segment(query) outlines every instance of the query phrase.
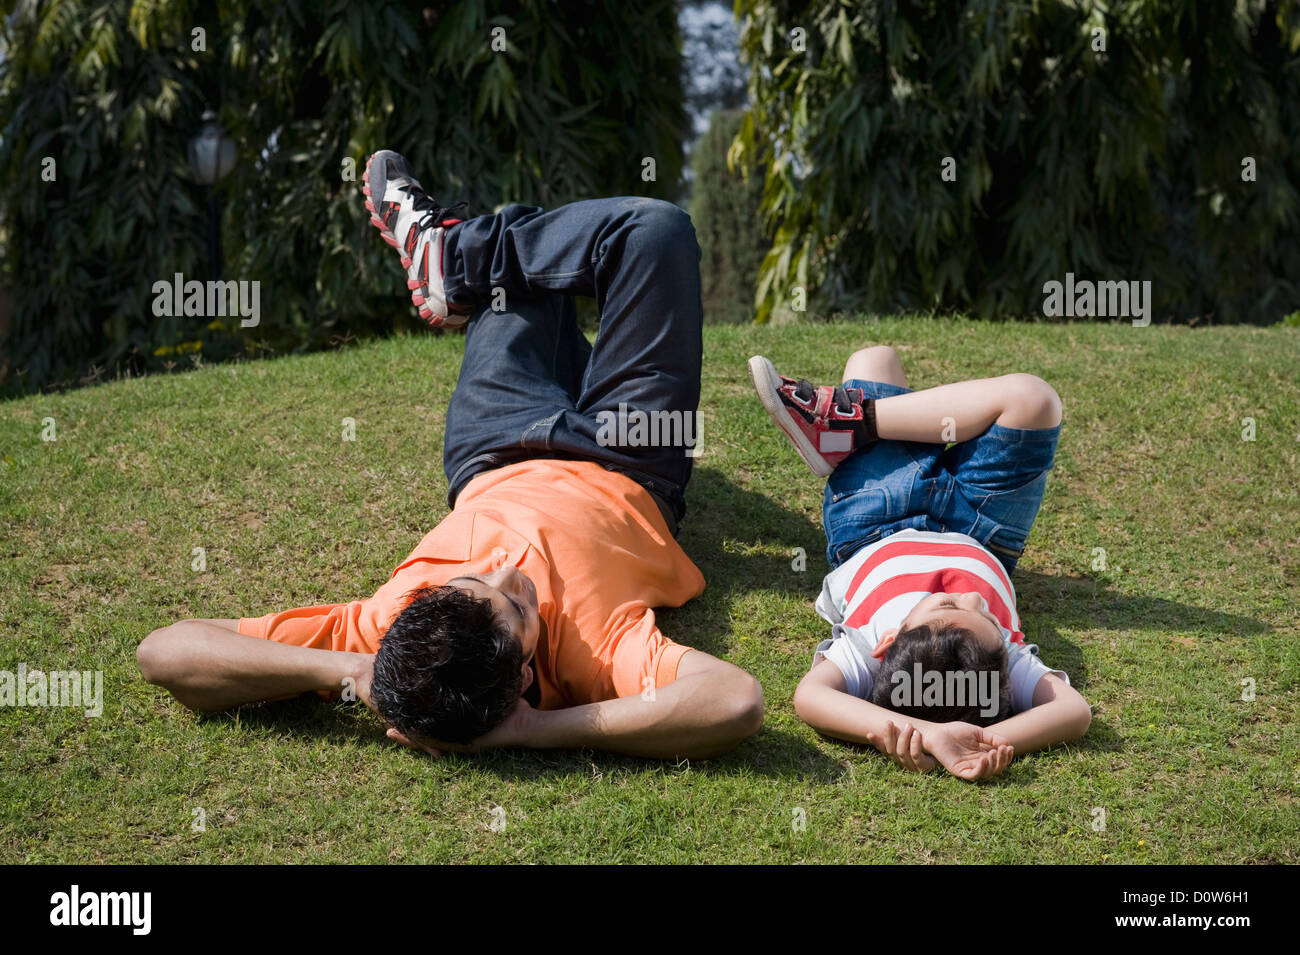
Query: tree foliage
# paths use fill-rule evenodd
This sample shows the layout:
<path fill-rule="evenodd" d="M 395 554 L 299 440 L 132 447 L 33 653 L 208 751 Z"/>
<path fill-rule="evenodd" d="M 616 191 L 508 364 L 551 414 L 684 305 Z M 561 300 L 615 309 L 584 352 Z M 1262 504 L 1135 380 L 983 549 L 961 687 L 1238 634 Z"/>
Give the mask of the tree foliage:
<path fill-rule="evenodd" d="M 0 214 L 5 256 L 0 283 L 12 289 L 12 315 L 0 341 L 0 377 L 10 390 L 35 388 L 102 370 L 155 367 L 191 350 L 206 356 L 315 347 L 344 337 L 385 331 L 409 320 L 410 304 L 390 254 L 367 224 L 358 189 L 365 159 L 375 148 L 393 147 L 408 155 L 428 191 L 449 202 L 465 198 L 480 212 L 511 200 L 549 205 L 597 195 L 624 193 L 676 198 L 685 125 L 675 7 L 671 0 L 384 2 L 359 4 L 336 0 L 134 1 L 51 0 L 18 3 L 0 29 Z M 238 145 L 238 166 L 219 186 L 227 279 L 261 281 L 260 326 L 241 330 L 237 320 L 154 317 L 152 284 L 177 274 L 208 279 L 206 201 L 188 166 L 186 147 L 209 104 Z M 41 180 L 45 158 L 55 159 L 57 178 Z M 655 180 L 642 178 L 646 157 L 655 159 Z"/>
<path fill-rule="evenodd" d="M 820 308 L 957 309 L 984 315 L 1042 315 L 1043 283 L 1073 274 L 1095 280 L 1151 280 L 1156 317 L 1266 322 L 1300 305 L 1300 58 L 1300 5 L 1292 0 L 1110 0 L 982 0 L 906 2 L 899 0 L 738 0 L 743 54 L 751 66 L 751 111 L 732 150 L 735 161 L 767 164 L 763 208 L 774 230 L 757 289 L 760 319 L 787 304 L 793 286 L 814 288 Z M 955 162 L 955 182 L 940 176 L 946 156 Z M 1255 181 L 1243 181 L 1244 159 L 1254 160 Z"/>
<path fill-rule="evenodd" d="M 705 321 L 712 323 L 736 323 L 753 320 L 754 315 L 754 290 L 757 283 L 759 267 L 768 248 L 760 209 L 763 186 L 762 170 L 746 175 L 727 166 L 727 152 L 741 125 L 743 110 L 721 110 L 714 113 L 708 130 L 694 146 L 691 159 L 694 175 L 691 213 L 701 250 L 701 273 Z"/>

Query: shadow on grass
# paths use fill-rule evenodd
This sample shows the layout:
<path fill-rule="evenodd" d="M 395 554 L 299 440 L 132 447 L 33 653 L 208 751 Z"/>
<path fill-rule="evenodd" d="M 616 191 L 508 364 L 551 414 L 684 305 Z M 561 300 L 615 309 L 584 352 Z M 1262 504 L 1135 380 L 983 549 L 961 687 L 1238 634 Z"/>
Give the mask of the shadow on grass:
<path fill-rule="evenodd" d="M 832 784 L 848 773 L 847 766 L 823 752 L 808 738 L 783 728 L 765 726 L 758 734 L 723 756 L 689 761 L 690 773 L 711 777 L 763 776 L 787 781 Z M 593 766 L 604 772 L 641 772 L 657 766 L 672 774 L 682 768 L 688 761 L 656 760 L 591 751 L 552 751 L 545 753 L 524 750 L 500 751 L 469 758 L 508 781 L 539 781 L 574 774 L 591 774 Z"/>
<path fill-rule="evenodd" d="M 311 693 L 295 699 L 247 706 L 221 714 L 196 714 L 200 723 L 238 723 L 241 727 L 288 734 L 305 739 L 395 750 L 398 745 L 385 738 L 378 720 L 360 704 L 329 703 Z M 758 775 L 809 782 L 834 783 L 848 771 L 844 765 L 820 750 L 808 737 L 784 728 L 768 726 L 727 754 L 712 759 L 689 760 L 691 772 L 714 776 Z M 473 755 L 449 754 L 442 759 L 467 760 L 507 781 L 536 781 L 571 775 L 590 775 L 593 765 L 606 772 L 641 771 L 658 765 L 671 771 L 685 762 L 640 758 L 587 750 L 551 750 L 503 749 Z M 424 753 L 405 751 L 411 759 L 430 759 Z"/>
<path fill-rule="evenodd" d="M 741 488 L 716 469 L 700 468 L 691 483 L 691 508 L 679 539 L 704 573 L 709 586 L 704 595 L 683 609 L 661 611 L 665 627 L 691 646 L 716 655 L 725 653 L 732 627 L 728 610 L 735 595 L 753 589 L 774 590 L 811 601 L 821 570 L 822 529 L 806 515 L 786 509 L 764 494 Z M 1153 597 L 1134 596 L 1111 590 L 1105 579 L 1018 572 L 1014 578 L 1027 637 L 1039 646 L 1046 663 L 1068 673 L 1075 688 L 1085 689 L 1090 678 L 1080 648 L 1056 629 L 1207 631 L 1233 635 L 1263 633 L 1270 628 L 1256 619 Z M 756 774 L 819 783 L 834 783 L 850 772 L 845 763 L 824 752 L 808 734 L 770 725 L 722 758 L 691 761 L 691 771 L 712 775 Z M 343 743 L 391 747 L 373 716 L 361 706 L 328 704 L 311 694 L 294 700 L 242 708 L 237 715 L 242 724 Z M 673 763 L 584 751 L 500 750 L 468 757 L 453 754 L 446 759 L 468 759 L 508 780 L 536 780 L 591 772 L 593 764 L 606 771 L 641 770 L 651 766 L 675 767 Z M 1070 746 L 1093 751 L 1122 751 L 1125 741 L 1111 726 L 1095 718 L 1085 738 Z M 809 574 L 791 575 L 786 551 L 794 547 L 804 547 L 809 555 Z M 743 552 L 778 542 L 784 553 L 775 557 Z M 1011 780 L 1022 783 L 1036 777 L 1040 768 L 1037 760 Z M 853 752 L 871 748 L 826 739 Z M 202 719 L 233 720 L 231 713 Z"/>
<path fill-rule="evenodd" d="M 1061 635 L 1058 629 L 1119 631 L 1152 630 L 1175 633 L 1206 632 L 1232 636 L 1267 632 L 1272 628 L 1257 619 L 1156 597 L 1136 596 L 1115 591 L 1104 578 L 1047 575 L 1034 572 L 1018 571 L 1013 577 L 1024 630 L 1029 642 L 1038 644 L 1045 662 L 1068 673 L 1075 688 L 1082 690 L 1088 685 L 1089 675 L 1078 646 Z"/>
<path fill-rule="evenodd" d="M 1264 633 L 1272 628 L 1254 618 L 1162 598 L 1127 594 L 1112 589 L 1105 578 L 1062 575 L 1054 576 L 1019 570 L 1013 578 L 1027 640 L 1039 645 L 1042 658 L 1052 668 L 1065 670 L 1075 688 L 1084 693 L 1091 679 L 1080 648 L 1056 629 L 1122 631 L 1153 630 L 1169 633 L 1208 632 L 1229 636 Z M 1094 717 L 1086 735 L 1070 747 L 1095 752 L 1117 752 L 1124 749 L 1124 739 L 1113 726 Z"/>
<path fill-rule="evenodd" d="M 717 656 L 725 655 L 732 632 L 731 608 L 737 595 L 758 590 L 781 593 L 810 602 L 816 597 L 822 576 L 829 570 L 824 558 L 825 539 L 820 524 L 801 513 L 782 506 L 767 495 L 741 487 L 715 468 L 696 468 L 688 493 L 689 508 L 679 535 L 679 543 L 704 574 L 707 585 L 704 594 L 684 607 L 656 611 L 662 627 L 678 641 Z M 792 573 L 790 552 L 797 547 L 805 549 L 808 564 L 807 573 Z M 778 555 L 751 552 L 774 544 L 781 549 Z"/>

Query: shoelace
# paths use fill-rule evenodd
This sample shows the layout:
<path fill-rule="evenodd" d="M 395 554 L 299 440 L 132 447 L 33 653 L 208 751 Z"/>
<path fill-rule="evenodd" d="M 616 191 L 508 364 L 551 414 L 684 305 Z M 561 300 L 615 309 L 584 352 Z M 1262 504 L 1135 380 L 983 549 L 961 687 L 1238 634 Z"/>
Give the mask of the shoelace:
<path fill-rule="evenodd" d="M 453 217 L 451 213 L 459 211 L 464 212 L 468 211 L 468 202 L 463 200 L 446 207 L 440 206 L 426 193 L 410 184 L 399 187 L 406 191 L 413 199 L 412 206 L 413 211 L 426 213 L 419 221 L 419 227 L 421 231 L 440 225 L 445 219 Z"/>

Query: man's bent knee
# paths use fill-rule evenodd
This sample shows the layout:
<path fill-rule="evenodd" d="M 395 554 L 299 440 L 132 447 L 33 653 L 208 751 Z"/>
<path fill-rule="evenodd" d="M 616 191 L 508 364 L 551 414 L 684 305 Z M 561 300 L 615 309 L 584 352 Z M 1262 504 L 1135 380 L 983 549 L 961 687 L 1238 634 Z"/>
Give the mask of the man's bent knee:
<path fill-rule="evenodd" d="M 689 214 L 678 206 L 665 200 L 645 198 L 633 199 L 639 237 L 671 245 L 688 244 L 693 248 L 696 243 L 695 230 Z"/>

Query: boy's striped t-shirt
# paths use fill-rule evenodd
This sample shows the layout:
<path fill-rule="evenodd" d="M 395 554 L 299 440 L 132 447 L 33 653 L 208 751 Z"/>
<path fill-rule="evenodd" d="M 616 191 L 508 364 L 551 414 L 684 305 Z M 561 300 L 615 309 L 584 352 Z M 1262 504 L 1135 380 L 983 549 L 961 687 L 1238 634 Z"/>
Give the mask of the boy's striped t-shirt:
<path fill-rule="evenodd" d="M 881 663 L 870 654 L 889 630 L 896 629 L 917 603 L 934 593 L 977 593 L 983 598 L 990 613 L 998 620 L 1009 657 L 1012 709 L 1017 713 L 1031 707 L 1034 690 L 1042 676 L 1052 671 L 1069 682 L 1065 673 L 1048 669 L 1037 657 L 1037 646 L 1026 643 L 1018 615 L 1014 588 L 1002 563 L 988 550 L 966 534 L 903 530 L 863 548 L 825 577 L 816 608 L 819 614 L 833 625 L 831 638 L 819 644 L 813 664 L 824 657 L 835 663 L 845 678 L 847 692 L 868 699 Z"/>

